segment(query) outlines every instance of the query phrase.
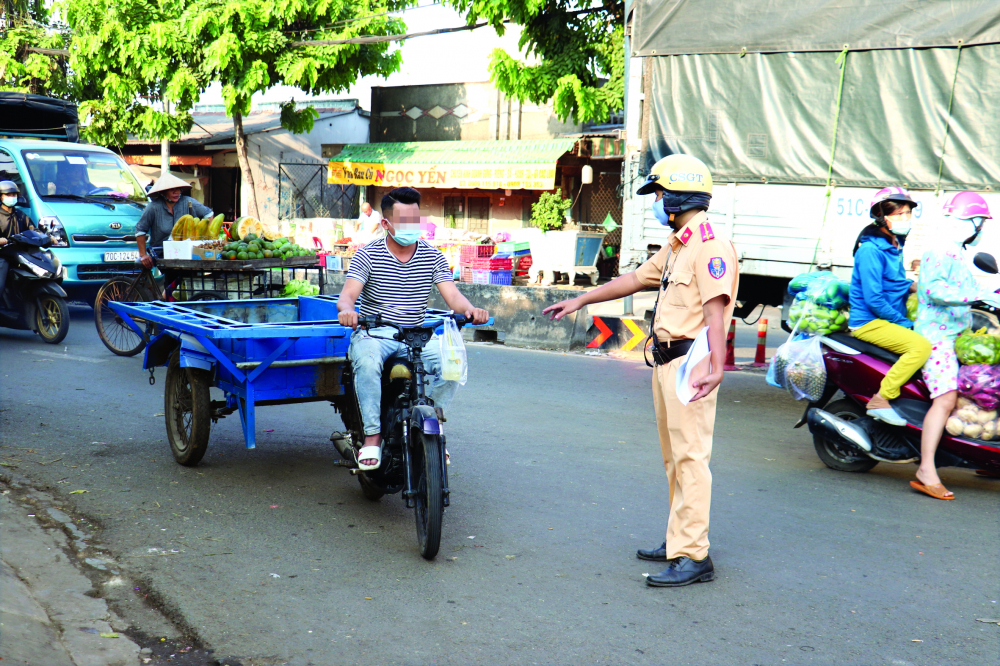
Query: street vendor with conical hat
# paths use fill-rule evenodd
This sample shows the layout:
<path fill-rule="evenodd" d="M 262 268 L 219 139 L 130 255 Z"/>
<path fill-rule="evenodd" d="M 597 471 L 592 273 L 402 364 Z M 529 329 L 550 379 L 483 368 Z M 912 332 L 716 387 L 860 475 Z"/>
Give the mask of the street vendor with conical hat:
<path fill-rule="evenodd" d="M 137 243 L 141 261 L 144 267 L 149 268 L 153 266 L 153 260 L 148 251 L 154 248 L 162 247 L 164 240 L 168 239 L 177 220 L 184 215 L 189 214 L 198 218 L 213 217 L 214 213 L 211 209 L 184 193 L 192 187 L 189 183 L 167 172 L 158 179 L 148 193 L 151 199 L 142 214 L 136 226 Z"/>

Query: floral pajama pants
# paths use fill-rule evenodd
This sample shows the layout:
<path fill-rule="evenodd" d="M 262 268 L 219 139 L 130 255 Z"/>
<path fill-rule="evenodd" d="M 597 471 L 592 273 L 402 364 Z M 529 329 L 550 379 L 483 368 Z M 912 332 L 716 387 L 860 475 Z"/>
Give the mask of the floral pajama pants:
<path fill-rule="evenodd" d="M 932 348 L 929 358 L 921 370 L 932 399 L 958 389 L 958 379 L 959 363 L 954 349 L 955 339 L 931 339 Z"/>

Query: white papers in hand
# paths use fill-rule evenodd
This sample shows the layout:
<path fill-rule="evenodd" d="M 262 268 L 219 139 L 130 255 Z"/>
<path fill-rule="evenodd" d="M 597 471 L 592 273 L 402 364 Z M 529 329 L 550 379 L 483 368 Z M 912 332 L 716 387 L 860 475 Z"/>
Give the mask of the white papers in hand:
<path fill-rule="evenodd" d="M 700 378 L 709 373 L 710 369 L 708 334 L 708 328 L 706 325 L 697 335 L 679 367 L 676 374 L 676 395 L 683 405 L 688 405 L 696 391 L 691 385 L 693 380 Z"/>

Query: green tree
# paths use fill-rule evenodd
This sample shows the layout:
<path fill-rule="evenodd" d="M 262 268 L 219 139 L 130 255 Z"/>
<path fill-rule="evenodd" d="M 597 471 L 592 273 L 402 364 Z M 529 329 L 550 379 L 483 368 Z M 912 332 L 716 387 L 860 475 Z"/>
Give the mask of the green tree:
<path fill-rule="evenodd" d="M 309 94 L 347 91 L 359 76 L 372 75 L 386 76 L 400 68 L 400 53 L 386 42 L 371 44 L 331 44 L 327 42 L 367 36 L 397 34 L 406 29 L 399 19 L 384 15 L 412 4 L 410 0 L 200 0 L 189 4 L 182 17 L 187 40 L 201 47 L 200 76 L 222 83 L 222 92 L 228 114 L 233 118 L 238 158 L 245 183 L 251 194 L 254 190 L 253 176 L 249 166 L 243 120 L 250 111 L 252 96 L 278 85 L 294 86 Z M 316 116 L 315 110 L 308 107 L 299 109 L 291 102 L 282 106 L 281 123 L 292 131 L 303 132 L 311 130 Z M 256 198 L 251 195 L 248 214 L 258 216 Z"/>
<path fill-rule="evenodd" d="M 61 98 L 71 97 L 72 93 L 65 52 L 70 38 L 64 26 L 46 26 L 47 11 L 39 0 L 0 0 L 0 90 L 38 94 Z"/>
<path fill-rule="evenodd" d="M 519 100 L 539 104 L 553 101 L 555 113 L 564 120 L 574 118 L 579 122 L 606 121 L 611 113 L 622 109 L 624 104 L 624 2 L 586 0 L 444 0 L 451 6 L 465 15 L 468 24 L 486 22 L 502 35 L 507 21 L 521 26 L 520 49 L 528 56 L 538 60 L 538 64 L 526 64 L 501 49 L 493 50 L 490 65 L 491 79 L 500 91 Z"/>
<path fill-rule="evenodd" d="M 130 134 L 141 138 L 176 140 L 193 126 L 190 110 L 208 83 L 199 69 L 201 50 L 190 42 L 180 20 L 189 0 L 62 0 L 58 7 L 71 29 L 70 66 L 76 79 L 75 94 L 78 101 L 81 119 L 87 119 L 81 132 L 87 140 L 106 145 L 123 145 Z"/>

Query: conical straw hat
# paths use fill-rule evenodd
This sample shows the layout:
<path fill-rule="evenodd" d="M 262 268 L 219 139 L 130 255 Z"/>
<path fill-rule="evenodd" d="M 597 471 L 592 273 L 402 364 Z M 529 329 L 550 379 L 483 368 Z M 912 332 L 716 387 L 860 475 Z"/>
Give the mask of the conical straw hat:
<path fill-rule="evenodd" d="M 147 194 L 151 196 L 164 191 L 177 188 L 191 188 L 191 185 L 183 180 L 169 173 L 166 173 L 156 180 L 154 185 Z"/>

